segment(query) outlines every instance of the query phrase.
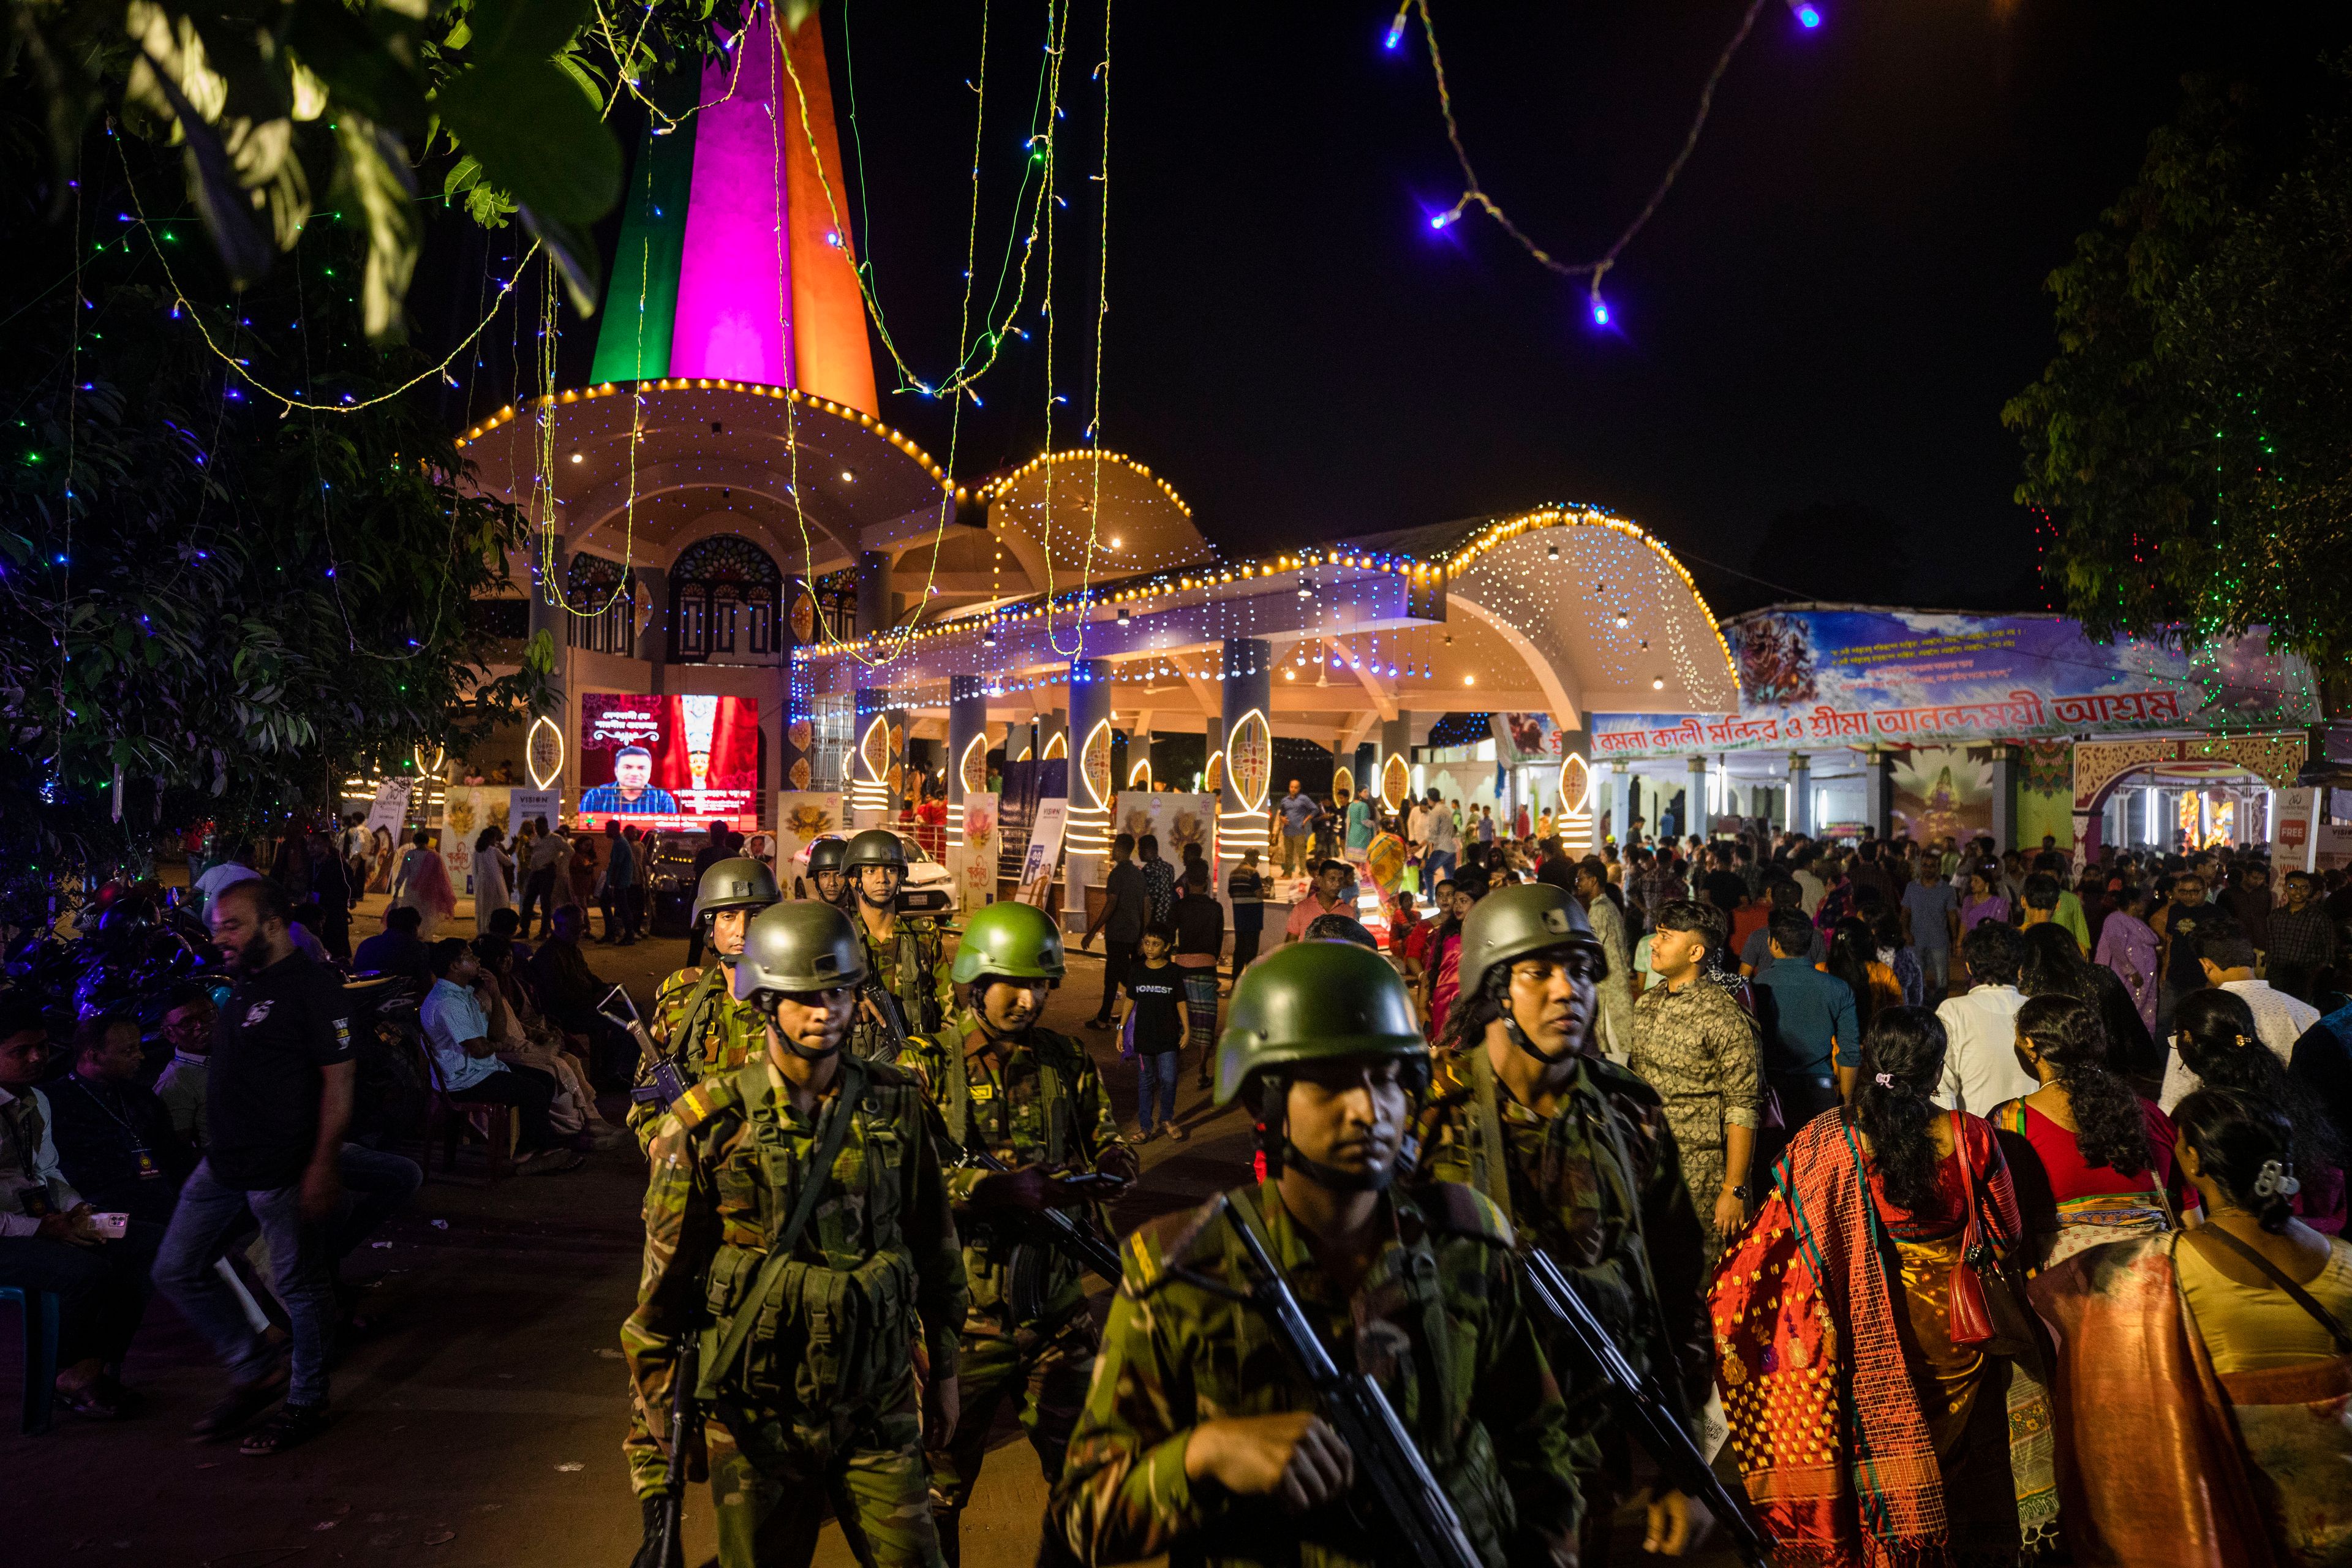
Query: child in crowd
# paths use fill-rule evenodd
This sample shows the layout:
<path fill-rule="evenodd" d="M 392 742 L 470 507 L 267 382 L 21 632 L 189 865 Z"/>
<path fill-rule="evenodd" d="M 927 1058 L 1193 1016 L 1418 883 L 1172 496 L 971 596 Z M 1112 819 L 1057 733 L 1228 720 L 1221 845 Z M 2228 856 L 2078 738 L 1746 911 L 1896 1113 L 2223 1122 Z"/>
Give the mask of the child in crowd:
<path fill-rule="evenodd" d="M 1173 1141 L 1185 1141 L 1190 1133 L 1173 1121 L 1181 1055 L 1190 1026 L 1182 972 L 1171 960 L 1173 936 L 1166 924 L 1156 922 L 1146 925 L 1139 946 L 1139 960 L 1123 984 L 1122 1025 L 1132 1024 L 1129 1039 L 1139 1074 L 1138 1129 L 1127 1141 L 1135 1146 L 1149 1142 L 1162 1126 Z"/>

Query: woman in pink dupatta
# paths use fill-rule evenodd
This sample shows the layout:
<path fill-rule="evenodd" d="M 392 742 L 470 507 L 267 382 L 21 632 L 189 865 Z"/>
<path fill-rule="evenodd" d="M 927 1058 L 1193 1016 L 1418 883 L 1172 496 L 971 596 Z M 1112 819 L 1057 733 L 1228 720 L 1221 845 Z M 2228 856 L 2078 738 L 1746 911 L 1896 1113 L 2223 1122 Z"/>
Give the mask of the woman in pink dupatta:
<path fill-rule="evenodd" d="M 1999 1146 L 1983 1121 L 1931 1105 L 1948 1045 L 1940 1021 L 1923 1008 L 1882 1009 L 1864 1038 L 1860 1079 L 1852 1105 L 1824 1112 L 1798 1131 L 1775 1172 L 1776 1191 L 1719 1268 L 1709 1295 L 1719 1382 L 1735 1455 L 1779 1568 L 1958 1568 L 2020 1563 L 2029 1542 L 2054 1543 L 2053 1497 L 2022 1497 L 2012 1475 L 2007 1363 L 1949 1337 L 1950 1285 L 1974 1194 L 1982 1233 L 1999 1257 L 2021 1247 L 2023 1230 Z"/>
<path fill-rule="evenodd" d="M 420 911 L 422 939 L 432 941 L 440 922 L 455 916 L 456 896 L 444 859 L 433 844 L 431 831 L 420 828 L 415 836 L 411 848 L 405 853 L 394 880 L 391 905 L 413 907 Z"/>

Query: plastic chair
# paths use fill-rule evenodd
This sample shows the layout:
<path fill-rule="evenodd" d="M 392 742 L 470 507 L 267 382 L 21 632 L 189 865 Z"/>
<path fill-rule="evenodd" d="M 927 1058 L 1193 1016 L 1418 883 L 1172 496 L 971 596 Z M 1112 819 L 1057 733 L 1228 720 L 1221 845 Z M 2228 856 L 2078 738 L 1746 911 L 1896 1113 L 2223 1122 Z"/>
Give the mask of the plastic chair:
<path fill-rule="evenodd" d="M 0 1285 L 0 1300 L 16 1300 L 23 1313 L 24 1368 L 21 1431 L 26 1436 L 47 1434 L 52 1426 L 59 1340 L 60 1297 L 56 1293 Z"/>
<path fill-rule="evenodd" d="M 434 1144 L 442 1143 L 444 1169 L 454 1174 L 457 1163 L 457 1149 L 466 1123 L 475 1115 L 482 1116 L 488 1182 L 496 1184 L 513 1174 L 513 1152 L 520 1123 L 513 1108 L 503 1104 L 470 1104 L 451 1099 L 437 1058 L 428 1049 L 422 1049 L 430 1089 L 422 1164 L 428 1180 L 432 1174 Z"/>

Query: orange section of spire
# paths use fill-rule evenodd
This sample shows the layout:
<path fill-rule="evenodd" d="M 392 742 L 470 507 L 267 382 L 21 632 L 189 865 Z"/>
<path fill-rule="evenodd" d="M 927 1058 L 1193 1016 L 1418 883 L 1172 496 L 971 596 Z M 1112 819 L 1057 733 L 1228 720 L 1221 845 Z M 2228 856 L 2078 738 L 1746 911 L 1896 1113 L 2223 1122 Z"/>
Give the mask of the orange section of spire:
<path fill-rule="evenodd" d="M 878 400 L 865 310 L 854 268 L 853 237 L 847 229 L 849 195 L 836 133 L 820 20 L 814 6 L 796 30 L 785 32 L 783 41 L 805 99 L 809 130 L 814 133 L 814 159 L 808 136 L 800 132 L 787 82 L 782 109 L 793 117 L 784 145 L 796 385 L 803 391 L 869 414 L 878 414 Z M 836 230 L 833 206 L 840 206 L 840 227 Z M 820 180 L 816 158 L 822 158 L 824 179 Z M 835 197 L 828 204 L 825 184 L 829 184 Z"/>

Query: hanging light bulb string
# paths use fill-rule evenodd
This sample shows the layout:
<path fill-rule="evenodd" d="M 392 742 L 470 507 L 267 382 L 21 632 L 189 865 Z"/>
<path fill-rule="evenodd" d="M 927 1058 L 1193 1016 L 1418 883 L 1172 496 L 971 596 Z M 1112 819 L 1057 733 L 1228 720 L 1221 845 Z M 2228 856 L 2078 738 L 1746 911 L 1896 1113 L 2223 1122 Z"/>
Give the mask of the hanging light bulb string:
<path fill-rule="evenodd" d="M 1610 312 L 1601 292 L 1602 279 L 1656 212 L 1694 153 L 1710 114 L 1715 92 L 1729 64 L 1748 37 L 1768 0 L 1750 0 L 1732 37 L 1721 52 L 1703 84 L 1695 115 L 1680 148 L 1639 212 L 1596 260 L 1571 264 L 1558 259 L 1522 230 L 1484 189 L 1468 156 L 1456 118 L 1427 0 L 1405 0 L 1391 25 L 1385 46 L 1394 49 L 1402 38 L 1408 7 L 1417 13 L 1428 48 L 1446 135 L 1466 184 L 1453 206 L 1430 217 L 1432 228 L 1448 228 L 1474 205 L 1482 210 L 1539 264 L 1560 277 L 1586 279 L 1590 309 L 1596 325 L 1607 326 Z M 1812 20 L 1802 22 L 1809 28 L 1817 25 L 1820 14 L 1815 10 Z"/>

